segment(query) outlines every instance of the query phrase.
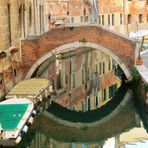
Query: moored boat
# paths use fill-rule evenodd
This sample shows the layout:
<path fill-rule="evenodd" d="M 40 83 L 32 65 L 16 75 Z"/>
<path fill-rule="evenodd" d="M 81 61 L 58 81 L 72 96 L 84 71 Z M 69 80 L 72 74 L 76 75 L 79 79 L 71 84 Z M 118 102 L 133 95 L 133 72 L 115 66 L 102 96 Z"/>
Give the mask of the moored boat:
<path fill-rule="evenodd" d="M 33 118 L 35 113 L 34 109 L 34 105 L 32 101 L 28 99 L 22 98 L 24 99 L 13 98 L 11 99 L 9 99 L 2 102 L 0 102 L 0 145 L 5 146 L 14 146 L 19 143 L 24 135 L 28 130 L 28 123 L 30 126 L 33 122 Z"/>

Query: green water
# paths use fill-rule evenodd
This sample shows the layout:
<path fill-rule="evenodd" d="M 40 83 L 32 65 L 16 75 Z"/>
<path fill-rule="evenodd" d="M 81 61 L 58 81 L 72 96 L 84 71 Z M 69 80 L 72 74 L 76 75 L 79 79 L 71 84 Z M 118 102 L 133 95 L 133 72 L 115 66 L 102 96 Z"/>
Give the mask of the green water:
<path fill-rule="evenodd" d="M 148 138 L 148 135 L 144 136 L 143 132 L 144 133 L 146 133 L 147 122 L 148 116 L 147 118 L 147 114 L 143 114 L 142 119 L 138 108 L 136 106 L 133 100 L 128 101 L 126 104 L 116 115 L 104 122 L 97 125 L 97 126 L 89 128 L 89 127 L 80 128 L 76 128 L 65 126 L 62 124 L 60 124 L 46 116 L 44 112 L 38 116 L 35 120 L 35 124 L 30 128 L 29 127 L 29 131 L 23 139 L 23 141 L 17 146 L 20 148 L 26 147 L 29 148 L 107 148 L 118 147 L 120 146 L 128 148 L 135 148 L 137 147 L 146 148 L 148 147 L 146 138 Z M 127 135 L 131 135 L 134 131 L 136 136 L 136 141 L 135 142 L 127 141 L 123 141 L 123 134 L 127 131 Z M 143 133 L 141 134 L 136 134 L 139 130 Z M 142 124 L 142 123 L 144 123 L 144 128 Z"/>

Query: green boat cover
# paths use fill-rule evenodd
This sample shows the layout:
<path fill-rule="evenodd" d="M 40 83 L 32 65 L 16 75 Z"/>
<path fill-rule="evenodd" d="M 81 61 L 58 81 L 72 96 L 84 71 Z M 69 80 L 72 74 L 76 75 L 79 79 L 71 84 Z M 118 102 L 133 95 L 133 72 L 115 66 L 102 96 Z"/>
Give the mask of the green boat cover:
<path fill-rule="evenodd" d="M 27 109 L 29 105 L 30 104 L 0 104 L 0 130 L 16 130 L 18 125 L 20 122 Z"/>

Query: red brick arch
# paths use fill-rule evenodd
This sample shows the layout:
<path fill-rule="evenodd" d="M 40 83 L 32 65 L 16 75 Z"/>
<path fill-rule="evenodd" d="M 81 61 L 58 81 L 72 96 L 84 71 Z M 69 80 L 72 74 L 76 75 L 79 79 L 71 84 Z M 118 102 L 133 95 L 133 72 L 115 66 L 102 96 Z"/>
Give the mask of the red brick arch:
<path fill-rule="evenodd" d="M 136 42 L 128 38 L 123 36 L 116 33 L 95 25 L 89 25 L 91 26 L 86 25 L 88 26 L 79 26 L 73 27 L 71 26 L 64 29 L 62 27 L 56 28 L 51 31 L 48 32 L 37 38 L 28 40 L 23 40 L 22 43 L 22 58 L 24 70 L 24 74 L 26 75 L 27 74 L 26 78 L 29 78 L 29 75 L 33 72 L 33 68 L 35 70 L 36 66 L 38 66 L 42 60 L 47 58 L 46 56 L 51 54 L 51 52 L 55 52 L 60 49 L 65 49 L 69 49 L 69 45 L 76 46 L 74 47 L 79 46 L 86 45 L 89 47 L 95 48 L 102 47 L 98 50 L 100 50 L 108 54 L 119 63 L 121 67 L 125 72 L 126 69 L 126 75 L 128 79 L 129 77 L 129 70 L 134 63 L 135 59 L 135 56 Z M 83 40 L 87 41 L 85 42 L 87 43 L 80 42 Z"/>

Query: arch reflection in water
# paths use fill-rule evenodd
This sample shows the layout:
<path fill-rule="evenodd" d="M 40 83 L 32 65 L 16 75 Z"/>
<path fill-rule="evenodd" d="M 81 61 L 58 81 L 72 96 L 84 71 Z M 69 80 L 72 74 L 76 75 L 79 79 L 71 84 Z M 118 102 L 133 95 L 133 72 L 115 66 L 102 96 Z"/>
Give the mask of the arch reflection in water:
<path fill-rule="evenodd" d="M 104 53 L 94 49 L 86 47 L 81 47 L 75 51 L 75 49 L 68 51 L 68 50 L 58 53 L 51 58 L 44 62 L 36 71 L 33 76 L 39 77 L 43 77 L 49 79 L 52 83 L 53 89 L 53 93 L 51 97 L 52 100 L 61 105 L 72 110 L 82 111 L 86 111 L 93 110 L 100 107 L 105 104 L 112 99 L 115 93 L 120 86 L 125 77 L 123 73 L 115 61 L 108 56 Z"/>
<path fill-rule="evenodd" d="M 39 148 L 37 147 L 46 148 L 73 148 L 78 147 L 82 148 L 84 147 L 88 148 L 103 147 L 105 148 L 105 146 L 109 145 L 109 147 L 121 146 L 125 146 L 127 144 L 133 144 L 133 142 L 142 141 L 146 139 L 148 139 L 148 136 L 145 131 L 141 126 L 141 122 L 139 116 L 135 111 L 135 107 L 132 101 L 132 100 L 128 101 L 125 106 L 114 116 L 102 124 L 97 124 L 99 125 L 89 128 L 90 127 L 79 128 L 75 128 L 66 126 L 58 123 L 44 115 L 44 113 L 37 117 L 36 120 L 35 125 L 34 125 L 18 147 Z"/>

